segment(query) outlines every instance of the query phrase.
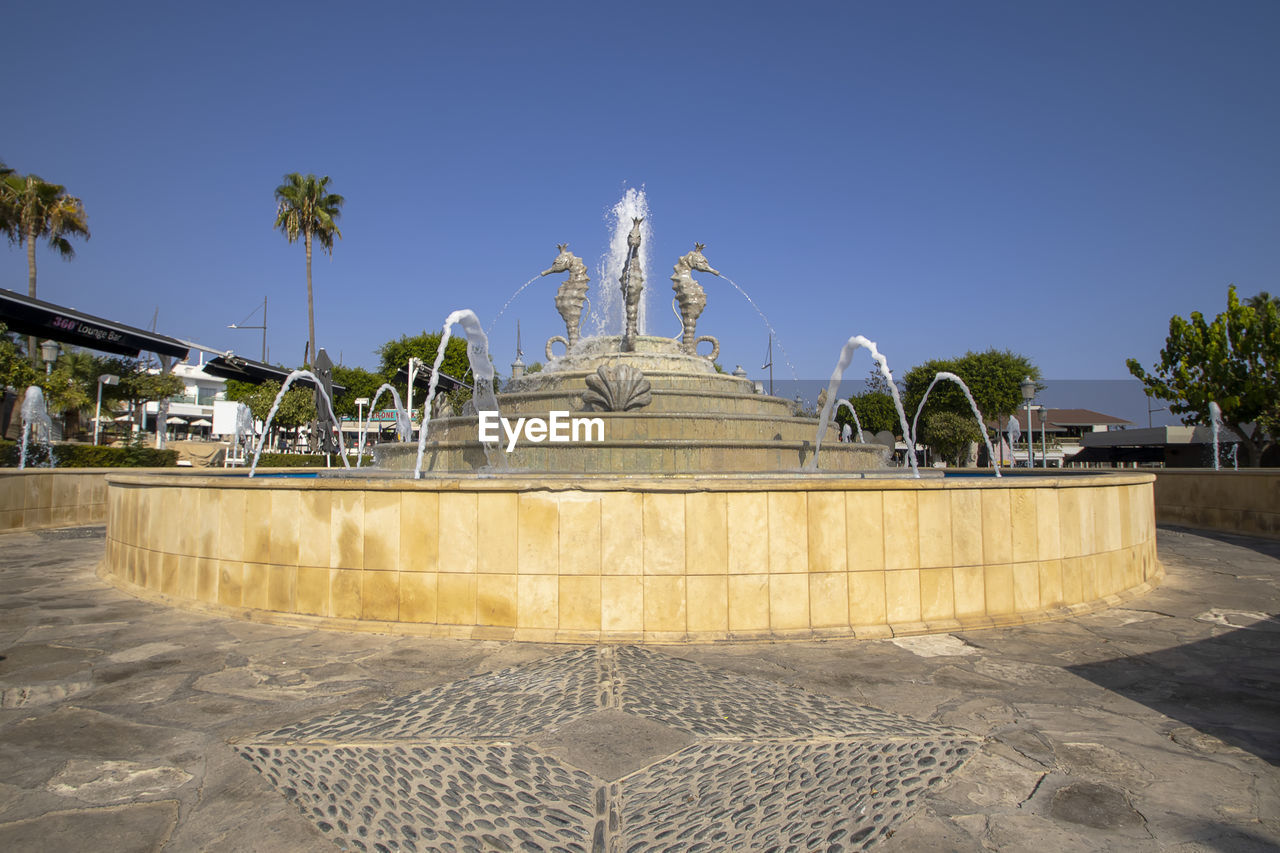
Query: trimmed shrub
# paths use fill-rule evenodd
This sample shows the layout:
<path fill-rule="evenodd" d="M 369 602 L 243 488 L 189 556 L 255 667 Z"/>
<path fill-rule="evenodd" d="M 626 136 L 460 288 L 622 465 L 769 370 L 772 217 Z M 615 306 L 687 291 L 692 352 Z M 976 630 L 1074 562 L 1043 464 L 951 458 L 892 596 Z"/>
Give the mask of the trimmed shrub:
<path fill-rule="evenodd" d="M 176 467 L 179 454 L 174 450 L 160 450 L 143 446 L 98 446 L 83 444 L 59 444 L 52 446 L 56 467 L 65 468 Z M 0 442 L 0 467 L 16 468 L 21 460 L 18 442 Z M 29 450 L 28 464 L 33 462 Z"/>

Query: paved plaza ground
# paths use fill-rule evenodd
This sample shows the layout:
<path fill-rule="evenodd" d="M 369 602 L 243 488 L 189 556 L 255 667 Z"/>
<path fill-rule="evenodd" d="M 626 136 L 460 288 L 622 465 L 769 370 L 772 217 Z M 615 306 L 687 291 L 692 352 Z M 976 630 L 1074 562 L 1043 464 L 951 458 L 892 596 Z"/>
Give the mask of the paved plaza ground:
<path fill-rule="evenodd" d="M 450 850 L 842 850 L 1243 851 L 1280 850 L 1280 542 L 1161 528 L 1158 549 L 1167 574 L 1161 588 L 1118 609 L 1055 623 L 894 640 L 652 647 L 588 647 L 422 639 L 271 626 L 220 618 L 135 599 L 96 577 L 104 534 L 100 527 L 0 536 L 0 851 L 195 851 Z"/>

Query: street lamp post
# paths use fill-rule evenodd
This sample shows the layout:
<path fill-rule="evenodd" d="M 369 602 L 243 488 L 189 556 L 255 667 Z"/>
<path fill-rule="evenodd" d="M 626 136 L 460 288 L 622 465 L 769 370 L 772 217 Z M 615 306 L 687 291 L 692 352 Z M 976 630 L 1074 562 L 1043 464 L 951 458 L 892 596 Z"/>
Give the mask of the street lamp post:
<path fill-rule="evenodd" d="M 1042 467 L 1047 469 L 1047 426 L 1046 413 L 1047 409 L 1042 405 L 1040 406 L 1041 422 Z M 1061 468 L 1061 458 L 1059 466 Z"/>
<path fill-rule="evenodd" d="M 93 442 L 96 447 L 99 443 L 100 421 L 102 397 L 102 386 L 105 384 L 114 386 L 119 384 L 120 379 L 119 375 L 103 374 L 98 377 L 97 402 L 94 423 L 94 440 Z"/>
<path fill-rule="evenodd" d="M 1035 395 L 1035 383 L 1028 375 L 1020 384 L 1020 389 L 1026 405 L 1027 419 L 1027 426 L 1028 468 L 1034 468 L 1033 438 L 1034 433 L 1031 421 L 1031 402 Z"/>
<path fill-rule="evenodd" d="M 355 401 L 358 407 L 358 428 L 361 441 L 361 452 L 362 452 L 364 432 L 363 415 L 363 408 L 370 403 L 369 397 L 358 397 Z"/>
<path fill-rule="evenodd" d="M 40 345 L 41 357 L 46 367 L 46 375 L 51 374 L 52 365 L 57 359 L 60 348 L 58 342 L 51 340 L 46 340 Z"/>
<path fill-rule="evenodd" d="M 230 329 L 260 329 L 262 332 L 262 348 L 261 359 L 264 364 L 267 360 L 266 333 L 267 335 L 267 298 L 264 296 L 262 307 L 262 312 L 263 316 L 261 325 L 231 324 L 226 327 Z"/>
<path fill-rule="evenodd" d="M 407 410 L 410 420 L 411 433 L 412 433 L 413 405 L 413 393 L 416 376 L 420 368 L 426 366 L 423 361 L 414 356 L 410 356 L 408 365 L 407 402 Z M 424 417 L 428 414 L 424 410 Z"/>

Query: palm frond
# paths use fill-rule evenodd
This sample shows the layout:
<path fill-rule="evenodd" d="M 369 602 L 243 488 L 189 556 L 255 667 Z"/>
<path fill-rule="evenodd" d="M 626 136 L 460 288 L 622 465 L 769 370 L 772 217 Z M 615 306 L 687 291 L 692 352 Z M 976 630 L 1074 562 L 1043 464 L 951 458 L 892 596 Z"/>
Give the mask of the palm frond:
<path fill-rule="evenodd" d="M 277 213 L 274 227 L 283 232 L 291 243 L 302 237 L 310 235 L 327 251 L 331 253 L 335 234 L 340 239 L 342 235 L 335 222 L 340 215 L 345 199 L 340 195 L 326 191 L 331 177 L 318 178 L 313 174 L 290 173 L 285 175 L 281 183 L 275 190 Z"/>
<path fill-rule="evenodd" d="M 84 205 L 80 198 L 67 195 L 65 187 L 45 181 L 34 174 L 23 176 L 10 174 L 2 178 L 2 197 L 0 201 L 0 226 L 15 242 L 24 242 L 31 236 L 37 239 L 47 237 L 50 248 L 69 258 L 74 256 L 74 251 L 66 237 L 90 238 Z"/>

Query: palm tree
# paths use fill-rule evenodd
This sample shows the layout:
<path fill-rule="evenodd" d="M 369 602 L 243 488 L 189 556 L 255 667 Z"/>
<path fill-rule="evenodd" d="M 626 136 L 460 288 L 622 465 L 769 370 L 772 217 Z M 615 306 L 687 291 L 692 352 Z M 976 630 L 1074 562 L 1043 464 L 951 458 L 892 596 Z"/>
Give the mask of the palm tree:
<path fill-rule="evenodd" d="M 0 224 L 12 242 L 25 245 L 29 272 L 29 296 L 35 298 L 37 294 L 36 242 L 41 238 L 47 238 L 48 246 L 69 261 L 76 254 L 68 237 L 82 237 L 86 239 L 90 237 L 84 205 L 80 199 L 67 194 L 64 186 L 46 182 L 34 174 L 22 176 L 11 173 L 0 179 L 0 192 L 3 196 Z M 37 357 L 34 337 L 29 337 L 29 351 L 34 362 Z"/>
<path fill-rule="evenodd" d="M 14 235 L 13 230 L 13 207 L 9 197 L 7 179 L 14 174 L 14 170 L 6 165 L 3 161 L 0 161 L 0 233 L 4 233 L 12 239 Z"/>
<path fill-rule="evenodd" d="M 1275 296 L 1264 290 L 1253 296 L 1246 299 L 1245 304 L 1249 307 L 1259 311 L 1264 309 L 1270 303 L 1274 303 L 1280 309 L 1280 296 Z"/>
<path fill-rule="evenodd" d="M 278 208 L 275 226 L 286 235 L 290 243 L 302 236 L 306 252 L 308 321 L 309 327 L 308 361 L 313 364 L 316 354 L 311 267 L 313 238 L 331 255 L 335 235 L 340 239 L 342 235 L 336 225 L 344 199 L 341 195 L 328 192 L 329 177 L 318 178 L 313 174 L 303 175 L 291 173 L 284 176 L 283 183 L 274 190 Z"/>

